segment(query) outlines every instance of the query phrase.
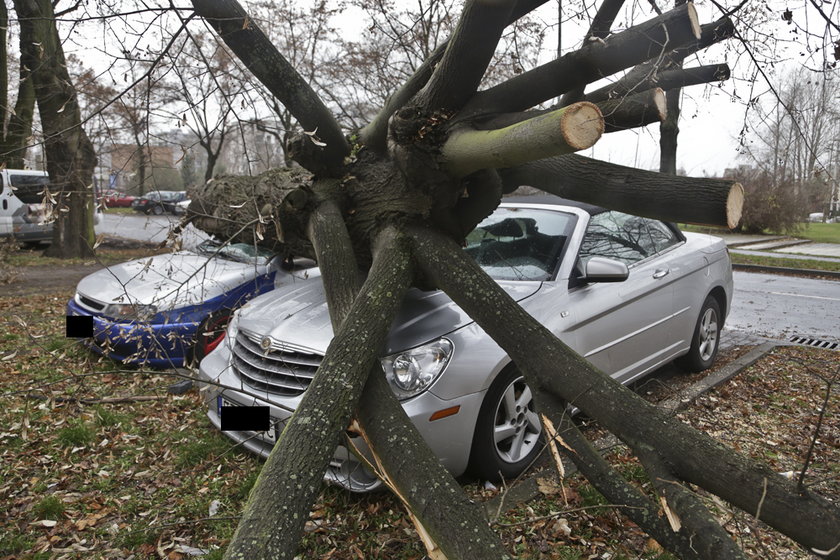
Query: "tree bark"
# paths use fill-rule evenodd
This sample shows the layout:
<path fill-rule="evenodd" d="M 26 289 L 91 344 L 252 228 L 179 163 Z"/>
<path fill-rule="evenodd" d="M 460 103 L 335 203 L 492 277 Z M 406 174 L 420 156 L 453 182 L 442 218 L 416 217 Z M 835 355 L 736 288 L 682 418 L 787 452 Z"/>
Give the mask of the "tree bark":
<path fill-rule="evenodd" d="M 659 88 L 655 88 L 633 95 L 617 99 L 613 99 L 599 102 L 598 106 L 604 116 L 605 128 L 605 133 L 615 132 L 642 127 L 655 122 L 661 122 L 665 120 L 667 113 L 665 93 Z"/>
<path fill-rule="evenodd" d="M 93 254 L 94 235 L 93 226 L 93 196 L 92 179 L 96 158 L 92 145 L 81 126 L 80 110 L 67 68 L 56 27 L 52 3 L 48 0 L 15 0 L 14 5 L 20 22 L 22 51 L 21 64 L 30 70 L 44 134 L 47 165 L 52 187 L 58 190 L 53 241 L 46 253 L 60 258 L 87 257 Z"/>
<path fill-rule="evenodd" d="M 513 112 L 524 110 L 568 91 L 663 54 L 673 49 L 695 42 L 701 34 L 693 4 L 689 3 L 661 16 L 611 36 L 603 42 L 591 43 L 554 61 L 524 73 L 492 88 L 477 93 L 458 115 L 459 120 L 481 114 Z"/>
<path fill-rule="evenodd" d="M 723 179 L 667 177 L 657 173 L 617 165 L 572 154 L 529 163 L 514 168 L 499 170 L 508 193 L 522 185 L 528 185 L 562 197 L 589 203 L 624 212 L 669 221 L 733 227 L 739 222 L 743 205 L 743 188 L 739 183 Z"/>
<path fill-rule="evenodd" d="M 394 94 L 390 96 L 385 105 L 371 122 L 359 131 L 361 142 L 372 150 L 382 153 L 386 147 L 386 139 L 389 120 L 394 113 L 408 103 L 427 83 L 431 77 L 435 67 L 438 63 L 446 50 L 449 39 L 436 48 L 414 73 Z M 509 19 L 508 25 L 534 10 L 546 2 L 548 0 L 517 0 Z"/>
<path fill-rule="evenodd" d="M 583 45 L 592 40 L 604 39 L 608 36 L 613 23 L 625 1 L 623 0 L 604 0 L 601 4 L 596 14 L 592 20 L 590 27 L 583 40 Z M 576 102 L 584 100 L 583 95 L 586 87 L 581 86 L 564 94 L 559 103 L 560 106 L 566 106 Z"/>
<path fill-rule="evenodd" d="M 389 484 L 448 558 L 505 558 L 506 554 L 497 536 L 490 529 L 481 507 L 468 498 L 461 487 L 442 466 L 410 421 L 385 380 L 380 367 L 374 367 L 369 375 L 356 411 L 356 417 L 366 440 L 370 443 Z M 352 243 L 341 219 L 341 211 L 335 203 L 328 200 L 320 205 L 310 219 L 308 231 L 317 255 L 327 289 L 326 294 L 334 331 L 338 333 L 362 285 L 362 279 L 353 254 Z M 450 523 L 451 518 L 460 520 L 460 531 Z"/>
<path fill-rule="evenodd" d="M 590 103 L 577 103 L 498 130 L 454 130 L 442 147 L 443 165 L 448 172 L 457 177 L 463 177 L 480 169 L 510 167 L 539 159 L 582 150 L 594 145 L 604 131 L 604 121 L 598 107 Z"/>
<path fill-rule="evenodd" d="M 450 111 L 460 109 L 476 90 L 494 53 L 502 32 L 507 25 L 516 0 L 470 0 L 466 4 L 453 35 L 449 40 L 445 51 L 440 61 L 436 66 L 429 81 L 413 102 L 428 114 L 437 111 Z"/>
<path fill-rule="evenodd" d="M 625 77 L 586 95 L 584 100 L 596 103 L 613 99 L 617 99 L 657 87 L 666 91 L 675 88 L 727 80 L 730 76 L 730 70 L 727 64 L 717 64 L 684 69 L 679 67 L 660 71 L 652 67 L 649 72 L 643 73 L 629 72 Z"/>
<path fill-rule="evenodd" d="M 341 327 L 333 339 L 312 382 L 272 451 L 255 485 L 235 534 L 225 554 L 225 558 L 248 560 L 263 558 L 294 559 L 307 516 L 299 513 L 307 511 L 320 490 L 327 464 L 335 451 L 338 435 L 349 426 L 352 412 L 359 398 L 366 376 L 379 367 L 380 350 L 393 318 L 411 281 L 412 271 L 404 244 L 391 230 L 380 237 L 370 274 Z"/>
<path fill-rule="evenodd" d="M 192 0 L 196 12 L 210 23 L 225 42 L 248 68 L 290 111 L 304 129 L 316 135 L 319 142 L 325 144 L 322 168 L 310 170 L 316 173 L 334 173 L 340 166 L 344 157 L 349 154 L 350 148 L 336 120 L 307 83 L 278 51 L 236 0 Z"/>

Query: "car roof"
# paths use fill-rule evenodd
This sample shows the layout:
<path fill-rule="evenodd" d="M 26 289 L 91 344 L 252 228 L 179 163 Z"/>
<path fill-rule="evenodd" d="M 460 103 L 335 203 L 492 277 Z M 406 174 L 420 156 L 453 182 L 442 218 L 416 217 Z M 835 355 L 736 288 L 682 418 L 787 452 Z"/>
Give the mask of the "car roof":
<path fill-rule="evenodd" d="M 503 197 L 500 203 L 507 204 L 533 204 L 558 205 L 574 207 L 583 210 L 593 216 L 608 211 L 604 208 L 599 206 L 563 198 L 559 196 L 544 194 L 539 195 Z"/>

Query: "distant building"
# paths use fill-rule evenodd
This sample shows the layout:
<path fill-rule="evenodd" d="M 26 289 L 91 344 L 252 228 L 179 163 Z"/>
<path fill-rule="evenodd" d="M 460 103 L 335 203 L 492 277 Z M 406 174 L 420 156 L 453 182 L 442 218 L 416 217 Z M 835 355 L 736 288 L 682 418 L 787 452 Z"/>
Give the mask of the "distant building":
<path fill-rule="evenodd" d="M 141 157 L 140 147 L 132 144 L 112 144 L 104 147 L 98 155 L 98 164 L 95 174 L 97 188 L 101 191 L 108 190 L 115 190 L 131 194 L 139 194 L 157 188 L 152 182 L 157 170 L 175 170 L 175 149 L 170 146 L 143 146 L 144 157 Z M 139 167 L 142 159 L 144 161 L 146 181 L 145 185 L 139 185 Z"/>

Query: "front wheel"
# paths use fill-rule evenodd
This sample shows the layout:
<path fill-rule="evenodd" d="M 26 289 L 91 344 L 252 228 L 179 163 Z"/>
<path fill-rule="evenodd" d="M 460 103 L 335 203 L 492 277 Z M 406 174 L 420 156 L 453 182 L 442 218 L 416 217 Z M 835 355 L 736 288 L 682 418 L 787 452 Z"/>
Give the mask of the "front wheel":
<path fill-rule="evenodd" d="M 496 482 L 502 479 L 515 478 L 531 464 L 539 452 L 542 427 L 535 406 L 533 395 L 521 374 L 513 367 L 508 367 L 495 380 L 486 394 L 479 413 L 470 458 L 470 466 L 472 473 L 484 480 Z"/>
<path fill-rule="evenodd" d="M 698 372 L 709 368 L 714 362 L 719 346 L 722 319 L 719 305 L 716 299 L 710 295 L 706 299 L 702 307 L 695 327 L 689 352 L 677 360 L 679 366 L 691 372 Z"/>

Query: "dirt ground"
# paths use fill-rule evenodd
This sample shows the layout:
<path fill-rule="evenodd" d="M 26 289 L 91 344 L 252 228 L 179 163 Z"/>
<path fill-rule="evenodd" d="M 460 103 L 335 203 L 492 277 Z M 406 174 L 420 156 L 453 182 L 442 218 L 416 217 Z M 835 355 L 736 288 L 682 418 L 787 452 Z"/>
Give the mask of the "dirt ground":
<path fill-rule="evenodd" d="M 16 261 L 34 259 L 42 252 L 44 248 L 24 249 L 0 255 L 3 257 L 0 263 L 0 296 L 17 296 L 46 293 L 53 291 L 74 288 L 81 279 L 110 263 L 139 258 L 159 251 L 158 245 L 119 238 L 106 238 L 97 249 L 97 258 L 81 262 L 75 260 L 65 263 L 53 258 L 51 264 L 36 264 L 16 265 Z"/>

